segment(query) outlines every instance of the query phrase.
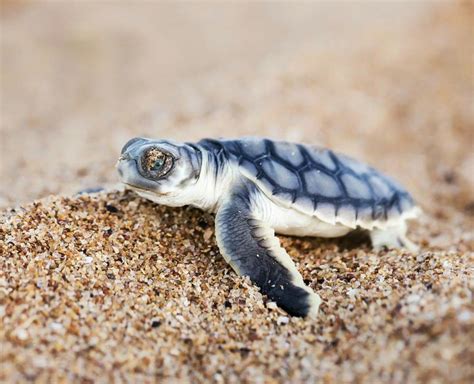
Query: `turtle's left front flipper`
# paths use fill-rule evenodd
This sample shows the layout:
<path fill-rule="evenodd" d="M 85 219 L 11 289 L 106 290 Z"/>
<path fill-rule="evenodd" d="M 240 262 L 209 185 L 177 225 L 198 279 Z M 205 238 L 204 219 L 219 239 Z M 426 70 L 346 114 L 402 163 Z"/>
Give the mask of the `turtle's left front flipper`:
<path fill-rule="evenodd" d="M 286 252 L 281 246 L 272 229 L 258 217 L 252 207 L 250 196 L 251 189 L 241 185 L 227 199 L 220 207 L 216 216 L 216 235 L 218 245 L 223 256 L 226 260 L 239 275 L 248 276 L 261 290 L 265 294 L 291 315 L 300 316 L 315 316 L 318 311 L 320 300 L 319 296 L 306 286 L 294 263 Z"/>

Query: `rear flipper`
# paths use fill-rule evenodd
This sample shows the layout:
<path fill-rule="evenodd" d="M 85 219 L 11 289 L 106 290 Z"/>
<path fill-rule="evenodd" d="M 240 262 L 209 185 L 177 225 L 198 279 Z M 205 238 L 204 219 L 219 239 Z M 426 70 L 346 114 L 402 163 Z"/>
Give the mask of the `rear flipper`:
<path fill-rule="evenodd" d="M 407 230 L 405 222 L 399 223 L 399 225 L 383 229 L 375 229 L 370 231 L 370 235 L 372 243 L 374 249 L 379 250 L 385 248 L 405 248 L 412 252 L 416 252 L 420 248 L 406 237 L 406 230 Z"/>
<path fill-rule="evenodd" d="M 248 187 L 240 186 L 222 205 L 219 209 L 216 216 L 216 231 L 217 243 L 224 258 L 238 274 L 248 276 L 261 290 L 265 294 L 291 315 L 300 316 L 315 316 L 318 311 L 320 300 L 319 296 L 306 286 L 294 263 L 286 252 L 280 245 L 279 240 L 275 237 L 273 229 L 255 216 L 250 203 L 250 193 Z"/>

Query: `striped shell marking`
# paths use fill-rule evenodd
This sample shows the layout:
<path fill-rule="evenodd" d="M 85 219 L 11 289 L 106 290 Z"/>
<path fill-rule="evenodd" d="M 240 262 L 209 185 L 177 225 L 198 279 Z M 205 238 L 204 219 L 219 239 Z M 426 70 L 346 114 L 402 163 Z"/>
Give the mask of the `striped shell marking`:
<path fill-rule="evenodd" d="M 280 205 L 314 216 L 325 222 L 333 224 L 339 223 L 352 228 L 359 226 L 366 229 L 377 227 L 382 228 L 395 224 L 401 220 L 415 217 L 418 211 L 410 195 L 397 183 L 378 171 L 358 161 L 344 155 L 334 153 L 330 150 L 312 146 L 282 142 L 277 142 L 266 139 L 249 138 L 238 140 L 203 140 L 215 148 L 220 145 L 230 157 L 236 161 L 242 174 L 249 179 L 254 181 L 267 196 Z"/>

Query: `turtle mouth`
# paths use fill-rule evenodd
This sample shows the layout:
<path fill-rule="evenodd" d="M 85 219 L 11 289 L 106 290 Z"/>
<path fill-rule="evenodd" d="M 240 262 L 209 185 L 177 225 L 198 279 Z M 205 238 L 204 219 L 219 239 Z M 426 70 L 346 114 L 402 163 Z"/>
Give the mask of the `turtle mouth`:
<path fill-rule="evenodd" d="M 170 194 L 165 192 L 160 192 L 144 188 L 140 187 L 136 185 L 125 182 L 121 182 L 125 185 L 125 187 L 129 189 L 134 190 L 141 192 L 145 192 L 149 194 L 151 193 L 151 194 L 164 196 Z"/>
<path fill-rule="evenodd" d="M 152 192 L 148 189 L 147 189 L 140 187 L 136 185 L 125 182 L 123 182 L 127 188 L 141 190 L 141 191 Z"/>

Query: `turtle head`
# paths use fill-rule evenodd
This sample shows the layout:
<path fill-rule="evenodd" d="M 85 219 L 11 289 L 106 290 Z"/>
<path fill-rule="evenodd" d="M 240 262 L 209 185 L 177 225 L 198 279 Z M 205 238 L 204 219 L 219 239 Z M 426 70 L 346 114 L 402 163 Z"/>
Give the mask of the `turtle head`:
<path fill-rule="evenodd" d="M 126 143 L 122 149 L 120 158 L 117 163 L 117 169 L 122 182 L 129 188 L 135 191 L 141 196 L 159 203 L 171 206 L 180 206 L 189 204 L 201 171 L 201 152 L 188 144 L 182 144 L 166 140 L 155 140 L 144 138 L 133 138 Z"/>

